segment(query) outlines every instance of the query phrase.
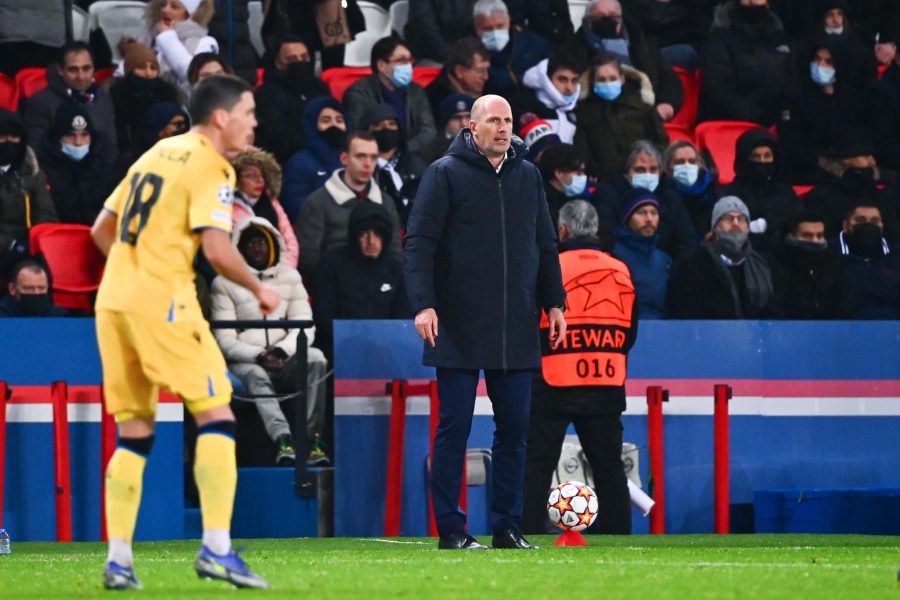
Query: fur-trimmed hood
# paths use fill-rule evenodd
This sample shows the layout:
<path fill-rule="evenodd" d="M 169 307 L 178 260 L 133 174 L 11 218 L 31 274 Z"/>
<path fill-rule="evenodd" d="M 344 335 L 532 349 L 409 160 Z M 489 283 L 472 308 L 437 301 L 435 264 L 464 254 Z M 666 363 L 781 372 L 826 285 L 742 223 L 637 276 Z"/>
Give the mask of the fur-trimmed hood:
<path fill-rule="evenodd" d="M 271 153 L 257 149 L 244 151 L 237 155 L 231 162 L 238 176 L 243 168 L 250 166 L 257 166 L 262 170 L 268 192 L 271 198 L 275 199 L 279 199 L 282 188 L 282 168 Z"/>
<path fill-rule="evenodd" d="M 648 75 L 632 66 L 621 64 L 621 70 L 625 77 L 625 86 L 631 86 L 635 87 L 639 90 L 641 99 L 644 103 L 650 106 L 656 106 L 655 94 L 653 87 Z M 583 100 L 590 97 L 593 93 L 593 84 L 592 79 L 593 73 L 593 69 L 589 68 L 582 76 L 580 80 L 581 92 L 579 100 Z"/>
<path fill-rule="evenodd" d="M 277 229 L 268 220 L 258 217 L 248 217 L 235 225 L 232 234 L 232 243 L 237 249 L 242 236 L 252 227 L 262 232 L 269 238 L 270 246 L 272 251 L 268 266 L 264 269 L 258 272 L 265 275 L 272 275 L 272 271 L 275 267 L 280 266 L 286 255 L 287 251 L 286 245 L 283 237 Z"/>

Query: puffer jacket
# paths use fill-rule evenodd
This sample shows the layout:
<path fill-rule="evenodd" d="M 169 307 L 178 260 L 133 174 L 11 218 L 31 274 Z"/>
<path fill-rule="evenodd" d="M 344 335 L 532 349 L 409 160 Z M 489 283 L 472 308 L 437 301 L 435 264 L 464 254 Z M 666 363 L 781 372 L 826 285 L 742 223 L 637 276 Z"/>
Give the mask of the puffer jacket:
<path fill-rule="evenodd" d="M 276 309 L 265 318 L 260 310 L 258 301 L 250 291 L 220 276 L 214 280 L 211 287 L 212 320 L 250 319 L 255 320 L 312 320 L 312 312 L 309 297 L 298 272 L 282 263 L 286 250 L 282 236 L 267 220 L 254 217 L 240 222 L 231 236 L 236 248 L 242 235 L 249 227 L 257 227 L 267 232 L 278 246 L 269 267 L 256 273 L 261 282 L 276 288 L 281 293 L 281 301 Z M 296 353 L 298 330 L 263 329 L 216 329 L 215 335 L 227 362 L 254 363 L 258 355 L 266 349 L 279 348 L 290 357 Z M 315 328 L 306 329 L 307 343 L 311 346 L 315 336 Z"/>
<path fill-rule="evenodd" d="M 257 59 L 255 51 L 251 43 L 249 21 L 249 0 L 215 0 L 215 13 L 208 25 L 209 35 L 216 39 L 220 48 L 220 53 L 235 72 L 239 76 L 252 85 L 256 83 L 256 73 Z"/>

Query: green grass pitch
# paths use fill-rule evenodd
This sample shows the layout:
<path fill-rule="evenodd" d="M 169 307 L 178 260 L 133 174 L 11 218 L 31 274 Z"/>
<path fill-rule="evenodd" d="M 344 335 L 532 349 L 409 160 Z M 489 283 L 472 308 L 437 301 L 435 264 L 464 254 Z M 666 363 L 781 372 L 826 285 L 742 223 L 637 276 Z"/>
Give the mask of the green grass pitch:
<path fill-rule="evenodd" d="M 273 588 L 267 592 L 241 592 L 276 598 L 491 598 L 520 599 L 633 598 L 643 600 L 711 598 L 779 598 L 802 599 L 848 598 L 900 600 L 897 570 L 900 565 L 900 537 L 821 535 L 689 535 L 677 536 L 588 537 L 589 548 L 554 548 L 552 536 L 534 536 L 530 539 L 543 547 L 535 551 L 492 550 L 479 552 L 438 551 L 432 538 L 247 540 L 245 557 L 253 569 L 268 578 Z M 0 557 L 0 598 L 110 598 L 100 585 L 106 545 L 98 543 L 14 543 L 12 556 Z M 191 568 L 197 541 L 136 543 L 136 570 L 144 585 L 141 598 L 205 598 L 234 597 L 229 585 L 197 579 Z"/>

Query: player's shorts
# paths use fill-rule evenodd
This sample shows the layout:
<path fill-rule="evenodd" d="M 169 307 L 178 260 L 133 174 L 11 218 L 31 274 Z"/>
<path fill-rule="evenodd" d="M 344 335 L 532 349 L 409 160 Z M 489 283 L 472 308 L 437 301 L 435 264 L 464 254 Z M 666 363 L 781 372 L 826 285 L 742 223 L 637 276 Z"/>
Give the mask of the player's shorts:
<path fill-rule="evenodd" d="M 146 316 L 115 311 L 101 310 L 96 315 L 97 336 L 102 364 L 105 397 L 107 412 L 116 416 L 118 422 L 139 418 L 151 418 L 155 417 L 159 388 L 161 387 L 180 397 L 192 415 L 229 404 L 232 390 L 223 356 L 205 321 L 168 322 Z"/>

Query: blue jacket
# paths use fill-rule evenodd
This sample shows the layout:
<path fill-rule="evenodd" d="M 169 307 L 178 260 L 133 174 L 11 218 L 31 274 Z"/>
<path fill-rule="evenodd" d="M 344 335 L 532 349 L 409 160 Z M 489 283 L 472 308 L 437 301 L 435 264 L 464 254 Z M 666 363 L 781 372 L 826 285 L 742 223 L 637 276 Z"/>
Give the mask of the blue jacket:
<path fill-rule="evenodd" d="M 631 272 L 632 280 L 635 286 L 636 296 L 640 317 L 644 319 L 662 319 L 668 317 L 667 291 L 673 263 L 672 258 L 657 247 L 659 240 L 658 234 L 650 237 L 641 236 L 620 225 L 616 231 L 616 243 L 612 254 L 626 264 Z"/>
<path fill-rule="evenodd" d="M 552 48 L 544 38 L 528 31 L 518 31 L 510 27 L 510 42 L 500 51 L 490 53 L 490 74 L 485 93 L 493 93 L 509 98 L 514 97 L 518 91 L 525 71 L 547 57 L 552 53 Z"/>
<path fill-rule="evenodd" d="M 321 111 L 327 107 L 340 111 L 346 119 L 346 114 L 341 104 L 329 96 L 324 96 L 309 101 L 303 114 L 302 121 L 306 142 L 305 149 L 293 154 L 284 165 L 284 179 L 281 203 L 291 221 L 295 221 L 303 204 L 310 193 L 324 185 L 327 180 L 335 170 L 341 168 L 340 158 L 341 150 L 332 148 L 322 139 L 317 128 L 317 119 Z M 349 121 L 347 131 L 352 131 Z"/>
<path fill-rule="evenodd" d="M 475 146 L 470 130 L 464 128 L 451 144 L 447 155 L 434 162 L 424 173 L 408 223 L 405 253 L 405 279 L 413 313 L 432 306 L 438 312 L 439 328 L 435 349 L 425 343 L 424 360 L 425 365 L 466 369 L 532 369 L 540 366 L 539 309 L 565 305 L 555 234 L 544 195 L 542 178 L 536 166 L 524 160 L 525 143 L 515 137 L 499 174 Z"/>

